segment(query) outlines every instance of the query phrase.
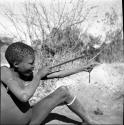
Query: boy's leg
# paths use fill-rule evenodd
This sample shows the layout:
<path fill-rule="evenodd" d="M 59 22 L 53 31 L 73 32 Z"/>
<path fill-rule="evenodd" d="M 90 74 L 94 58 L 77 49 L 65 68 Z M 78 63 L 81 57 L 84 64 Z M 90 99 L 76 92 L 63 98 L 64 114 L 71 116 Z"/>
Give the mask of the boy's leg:
<path fill-rule="evenodd" d="M 68 105 L 67 103 L 68 108 L 76 114 L 82 119 L 82 121 L 89 125 L 91 124 L 89 120 L 88 116 L 85 110 L 81 104 L 78 100 L 77 97 L 71 105 Z"/>
<path fill-rule="evenodd" d="M 59 88 L 49 95 L 43 99 L 34 106 L 33 105 L 32 112 L 32 118 L 30 122 L 30 125 L 40 125 L 45 119 L 54 108 L 65 101 L 67 97 L 66 96 L 65 87 L 61 87 Z"/>
<path fill-rule="evenodd" d="M 68 89 L 69 88 L 66 88 L 66 92 L 67 98 L 65 101 L 69 109 L 80 117 L 82 120 L 83 121 L 87 124 L 90 125 L 91 124 L 89 120 L 90 120 L 87 113 L 86 112 L 84 108 L 77 98 L 71 95 Z"/>
<path fill-rule="evenodd" d="M 73 100 L 74 97 L 70 94 L 67 88 L 68 87 L 63 86 L 65 87 L 61 87 L 59 88 L 51 94 L 46 97 L 34 106 L 33 109 L 32 119 L 31 120 L 30 125 L 40 125 L 45 119 L 54 108 L 60 104 L 64 102 L 68 104 L 69 103 Z M 87 121 L 88 121 L 85 116 L 85 112 L 79 101 L 76 98 L 73 103 L 70 105 L 68 105 L 69 108 L 80 117 L 80 118 L 88 123 Z"/>

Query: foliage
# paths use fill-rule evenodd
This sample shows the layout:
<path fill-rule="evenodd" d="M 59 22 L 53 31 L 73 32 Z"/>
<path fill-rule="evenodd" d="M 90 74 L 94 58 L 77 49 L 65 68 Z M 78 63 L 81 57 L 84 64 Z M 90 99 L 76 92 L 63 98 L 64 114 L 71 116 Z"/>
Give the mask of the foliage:
<path fill-rule="evenodd" d="M 86 61 L 90 58 L 92 58 L 99 50 L 100 52 L 101 47 L 97 48 L 93 48 L 95 44 L 102 46 L 102 44 L 106 42 L 101 40 L 101 36 L 97 36 L 97 37 L 87 33 L 88 32 L 82 32 L 81 29 L 84 21 L 85 21 L 89 18 L 87 18 L 92 10 L 96 8 L 98 6 L 95 6 L 87 7 L 84 1 L 84 0 L 71 1 L 69 4 L 66 0 L 65 1 L 61 3 L 60 1 L 50 3 L 49 10 L 47 6 L 46 6 L 41 2 L 31 2 L 29 1 L 23 4 L 23 9 L 22 14 L 18 15 L 8 8 L 5 9 L 4 14 L 10 21 L 14 26 L 17 32 L 17 35 L 19 35 L 20 40 L 30 41 L 32 46 L 36 51 L 37 59 L 37 66 L 38 68 L 41 64 L 46 65 L 53 65 L 69 59 L 77 57 L 83 54 L 84 54 L 85 58 L 79 60 L 81 63 Z M 105 14 L 105 20 L 103 20 L 103 23 L 107 25 L 109 29 L 106 33 L 106 41 L 111 41 L 111 42 L 108 47 L 107 46 L 101 55 L 96 58 L 97 61 L 113 62 L 114 61 L 123 61 L 123 39 L 120 32 L 122 32 L 119 27 L 118 28 L 113 30 L 113 27 L 119 25 L 117 24 L 118 20 L 118 15 L 114 10 L 113 7 L 111 13 L 107 12 Z M 22 38 L 23 35 L 26 38 Z M 23 25 L 25 27 L 22 27 L 22 23 Z"/>
<path fill-rule="evenodd" d="M 112 41 L 110 44 L 109 42 L 109 44 L 104 50 L 101 55 L 101 59 L 102 61 L 111 63 L 114 62 L 123 62 L 124 60 L 124 46 L 122 34 L 122 29 L 116 29 L 118 30 L 111 32 L 113 33 L 108 34 L 110 33 L 107 34 L 108 39 Z"/>

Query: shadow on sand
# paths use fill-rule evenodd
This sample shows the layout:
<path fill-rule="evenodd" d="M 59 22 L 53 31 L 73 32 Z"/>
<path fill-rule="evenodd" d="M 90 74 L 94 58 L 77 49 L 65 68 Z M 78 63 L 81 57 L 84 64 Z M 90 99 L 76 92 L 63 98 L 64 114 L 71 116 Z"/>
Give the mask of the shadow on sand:
<path fill-rule="evenodd" d="M 69 123 L 71 123 L 75 125 L 81 125 L 82 123 L 82 122 L 77 121 L 67 117 L 66 116 L 55 113 L 50 113 L 49 115 L 44 121 L 41 125 L 44 125 L 48 123 L 49 125 L 48 121 L 49 122 L 53 120 L 58 120 L 64 122 L 64 124 Z"/>

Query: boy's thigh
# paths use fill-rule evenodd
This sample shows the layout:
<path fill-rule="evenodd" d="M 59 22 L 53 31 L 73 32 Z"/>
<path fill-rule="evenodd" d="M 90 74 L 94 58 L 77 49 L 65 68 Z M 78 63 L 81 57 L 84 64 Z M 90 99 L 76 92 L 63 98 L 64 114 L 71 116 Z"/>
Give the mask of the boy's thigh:
<path fill-rule="evenodd" d="M 70 97 L 71 94 L 70 94 L 68 89 L 67 86 L 62 86 L 58 88 L 57 88 L 54 92 L 47 96 L 46 99 L 47 99 L 51 100 L 51 104 L 52 102 L 56 102 L 56 104 L 60 104 L 65 102 L 66 101 L 68 97 Z"/>
<path fill-rule="evenodd" d="M 46 98 L 50 98 L 57 99 L 62 99 L 62 100 L 68 96 L 70 94 L 67 87 L 66 86 L 62 86 L 58 88 L 54 91 L 54 92 L 47 96 Z"/>
<path fill-rule="evenodd" d="M 65 86 L 61 86 L 63 87 L 60 87 L 57 89 L 52 93 L 44 98 L 39 102 L 33 106 L 33 108 L 40 107 L 40 106 L 45 107 L 50 107 L 52 108 L 57 107 L 55 106 L 62 104 L 60 103 L 64 103 L 65 99 L 66 100 L 68 92 L 66 91 L 68 91 L 66 87 Z"/>

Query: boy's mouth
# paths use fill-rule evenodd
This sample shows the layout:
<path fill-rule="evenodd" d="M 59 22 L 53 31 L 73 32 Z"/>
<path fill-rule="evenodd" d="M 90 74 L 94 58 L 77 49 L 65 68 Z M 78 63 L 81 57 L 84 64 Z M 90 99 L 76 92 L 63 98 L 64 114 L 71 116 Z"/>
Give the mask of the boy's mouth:
<path fill-rule="evenodd" d="M 26 71 L 24 72 L 26 73 L 32 73 L 34 71 L 31 69 Z"/>
<path fill-rule="evenodd" d="M 33 73 L 32 69 L 31 71 L 26 72 L 26 74 L 32 74 Z"/>
<path fill-rule="evenodd" d="M 32 70 L 28 70 L 22 73 L 24 74 L 22 75 L 29 76 L 33 74 L 33 71 Z"/>

